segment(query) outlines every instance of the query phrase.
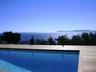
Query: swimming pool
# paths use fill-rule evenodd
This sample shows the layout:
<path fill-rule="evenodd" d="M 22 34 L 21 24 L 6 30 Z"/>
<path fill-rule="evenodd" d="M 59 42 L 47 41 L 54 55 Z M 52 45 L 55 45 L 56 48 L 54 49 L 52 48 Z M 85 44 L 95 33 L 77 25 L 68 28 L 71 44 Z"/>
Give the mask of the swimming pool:
<path fill-rule="evenodd" d="M 79 51 L 57 51 L 53 50 L 55 51 L 51 50 L 20 50 L 16 49 L 18 50 L 12 49 L 0 49 L 0 60 L 2 60 L 12 64 L 19 67 L 30 71 L 31 72 L 78 72 L 78 68 L 79 56 Z"/>

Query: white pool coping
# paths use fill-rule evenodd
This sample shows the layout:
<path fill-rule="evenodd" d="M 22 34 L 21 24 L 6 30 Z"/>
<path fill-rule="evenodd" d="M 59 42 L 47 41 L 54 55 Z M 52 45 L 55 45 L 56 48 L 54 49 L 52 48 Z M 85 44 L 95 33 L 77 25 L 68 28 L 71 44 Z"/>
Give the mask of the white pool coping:
<path fill-rule="evenodd" d="M 84 46 L 76 45 L 78 46 L 70 45 L 63 45 L 65 46 L 57 45 L 25 45 L 11 44 L 0 44 L 0 48 L 3 48 L 7 49 L 5 48 L 16 49 L 25 49 L 25 50 L 29 49 L 34 50 L 32 49 L 39 50 L 37 49 L 42 50 L 67 50 L 71 51 L 69 50 L 79 51 L 79 61 L 78 68 L 78 72 L 96 72 L 96 67 L 95 69 L 96 65 L 96 46 Z"/>

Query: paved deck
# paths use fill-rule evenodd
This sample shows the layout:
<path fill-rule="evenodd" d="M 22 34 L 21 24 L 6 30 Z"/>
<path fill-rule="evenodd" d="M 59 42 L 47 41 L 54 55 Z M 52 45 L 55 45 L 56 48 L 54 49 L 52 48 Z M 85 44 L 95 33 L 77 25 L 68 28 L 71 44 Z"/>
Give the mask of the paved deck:
<path fill-rule="evenodd" d="M 80 52 L 79 55 L 79 65 L 78 72 L 96 72 L 96 46 L 75 46 L 67 45 L 69 46 L 64 45 L 66 46 L 63 46 L 59 45 L 61 46 L 57 45 L 11 45 L 13 44 L 8 45 L 0 44 L 0 48 L 1 48 L 5 49 L 3 48 L 7 49 L 5 48 L 16 49 L 26 49 L 24 50 L 29 49 L 33 50 L 31 49 L 39 50 L 37 49 L 42 50 L 78 50 Z"/>

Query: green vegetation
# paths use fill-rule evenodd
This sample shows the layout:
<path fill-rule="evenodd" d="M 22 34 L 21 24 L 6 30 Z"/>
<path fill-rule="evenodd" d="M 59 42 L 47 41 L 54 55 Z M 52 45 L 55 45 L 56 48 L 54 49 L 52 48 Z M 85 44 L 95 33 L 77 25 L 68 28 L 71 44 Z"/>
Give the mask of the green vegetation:
<path fill-rule="evenodd" d="M 82 38 L 78 35 L 74 35 L 71 40 L 70 43 L 76 45 L 82 44 L 81 39 Z"/>
<path fill-rule="evenodd" d="M 60 36 L 56 39 L 57 41 L 57 45 L 64 45 L 69 44 L 69 40 L 67 36 L 63 35 L 61 36 Z"/>
<path fill-rule="evenodd" d="M 32 37 L 30 41 L 31 41 L 30 44 L 39 45 L 96 45 L 96 33 L 83 33 L 80 35 L 73 35 L 71 39 L 70 39 L 65 35 L 59 36 L 58 38 L 54 39 L 51 37 L 48 38 L 48 40 L 40 39 L 42 40 L 38 39 L 36 40 Z"/>
<path fill-rule="evenodd" d="M 48 40 L 48 45 L 55 45 L 56 44 L 52 37 L 49 37 Z"/>
<path fill-rule="evenodd" d="M 30 40 L 30 44 L 34 45 L 35 44 L 35 40 L 32 35 L 32 38 Z"/>
<path fill-rule="evenodd" d="M 1 35 L 0 36 L 0 43 L 4 44 L 24 44 L 39 45 L 96 45 L 96 33 L 83 33 L 80 35 L 73 35 L 71 39 L 70 39 L 65 35 L 59 36 L 58 38 L 54 39 L 51 37 L 50 36 L 47 40 L 41 39 L 35 39 L 32 35 L 32 37 L 29 41 L 28 43 L 28 41 L 22 42 L 20 43 L 21 37 L 20 33 L 6 32 L 5 32 Z"/>
<path fill-rule="evenodd" d="M 0 37 L 1 44 L 2 43 L 15 44 L 19 43 L 20 39 L 20 34 L 18 33 L 8 32 L 4 32 Z"/>

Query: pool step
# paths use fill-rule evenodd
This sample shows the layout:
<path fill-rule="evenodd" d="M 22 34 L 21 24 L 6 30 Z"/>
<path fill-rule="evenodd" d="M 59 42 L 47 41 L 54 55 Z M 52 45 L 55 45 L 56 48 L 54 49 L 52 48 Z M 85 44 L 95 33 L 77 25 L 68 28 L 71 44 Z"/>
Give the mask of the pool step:
<path fill-rule="evenodd" d="M 10 63 L 3 60 L 0 60 L 0 72 L 2 71 L 5 72 L 32 72 L 34 71 L 30 71 L 26 69 L 19 67 Z"/>

